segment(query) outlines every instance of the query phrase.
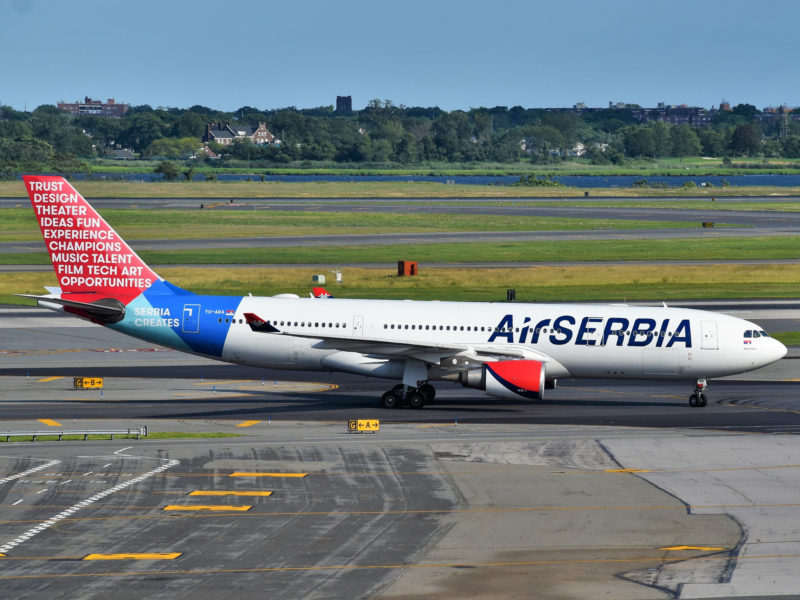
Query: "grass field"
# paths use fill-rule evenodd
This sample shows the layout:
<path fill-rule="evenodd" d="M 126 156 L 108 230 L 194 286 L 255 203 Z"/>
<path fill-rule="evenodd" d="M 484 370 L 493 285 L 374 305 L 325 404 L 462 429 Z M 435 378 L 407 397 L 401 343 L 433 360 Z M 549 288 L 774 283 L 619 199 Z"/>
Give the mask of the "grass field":
<path fill-rule="evenodd" d="M 445 176 L 476 175 L 491 176 L 552 173 L 562 175 L 589 175 L 602 176 L 625 175 L 648 176 L 669 174 L 676 175 L 696 174 L 721 175 L 760 173 L 771 170 L 782 173 L 800 171 L 800 159 L 734 159 L 729 167 L 724 165 L 722 158 L 688 157 L 689 158 L 629 159 L 622 165 L 596 165 L 586 158 L 537 164 L 526 161 L 511 163 L 494 163 L 490 162 L 462 163 L 433 162 L 411 166 L 400 166 L 395 163 L 340 163 L 305 161 L 281 165 L 264 163 L 268 166 L 255 167 L 245 161 L 238 161 L 235 166 L 223 167 L 205 164 L 195 165 L 195 173 L 226 173 L 249 174 L 258 178 L 261 174 L 282 175 L 328 175 L 351 176 L 376 175 L 412 176 Z M 129 163 L 108 159 L 96 159 L 89 161 L 95 173 L 115 174 L 152 172 L 160 162 L 141 160 Z"/>
<path fill-rule="evenodd" d="M 234 237 L 261 237 L 295 235 L 329 235 L 427 232 L 484 231 L 536 231 L 665 228 L 697 228 L 701 224 L 675 221 L 638 221 L 600 218 L 596 219 L 509 216 L 429 213 L 424 211 L 412 213 L 331 212 L 317 211 L 245 210 L 139 210 L 125 208 L 121 209 L 104 209 L 101 214 L 124 239 L 192 239 Z M 0 209 L 0 241 L 27 241 L 42 239 L 33 211 L 27 207 Z"/>
<path fill-rule="evenodd" d="M 712 266 L 667 266 L 659 265 L 583 266 L 480 269 L 457 268 L 423 270 L 417 277 L 398 277 L 390 270 L 354 268 L 343 268 L 343 285 L 326 285 L 327 289 L 337 297 L 488 301 L 504 301 L 506 288 L 516 288 L 518 301 L 600 301 L 621 302 L 632 300 L 670 301 L 680 299 L 729 298 L 776 298 L 800 296 L 800 265 L 744 265 L 731 264 Z M 159 274 L 179 286 L 202 294 L 263 295 L 290 293 L 307 296 L 312 286 L 311 276 L 320 271 L 309 268 L 215 268 L 199 269 L 174 267 L 159 269 Z M 4 274 L 0 287 L 0 303 L 34 304 L 30 300 L 11 297 L 13 293 L 42 293 L 44 285 L 58 285 L 52 272 Z"/>
<path fill-rule="evenodd" d="M 643 261 L 664 260 L 755 260 L 798 259 L 800 255 L 800 237 L 771 237 L 735 238 L 686 239 L 640 239 L 588 240 L 544 242 L 460 243 L 443 243 L 408 245 L 287 247 L 269 248 L 215 248 L 213 240 L 209 240 L 208 248 L 172 251 L 140 251 L 140 256 L 151 265 L 209 264 L 265 265 L 274 264 L 304 264 L 357 265 L 361 263 L 392 263 L 398 260 L 415 260 L 428 263 L 495 262 Z M 45 252 L 33 253 L 0 253 L 0 264 L 49 264 L 49 258 Z"/>
<path fill-rule="evenodd" d="M 685 189 L 676 187 L 665 189 L 631 188 L 521 187 L 465 184 L 453 185 L 424 181 L 394 182 L 211 182 L 173 182 L 83 181 L 75 183 L 76 189 L 87 198 L 197 198 L 218 199 L 241 198 L 491 198 L 549 197 L 556 198 L 583 197 L 586 192 L 595 197 L 661 197 L 665 195 L 681 197 L 744 196 L 767 196 L 771 195 L 792 196 L 800 195 L 800 187 L 712 187 Z M 2 181 L 0 185 L 0 197 L 27 197 L 22 181 Z"/>

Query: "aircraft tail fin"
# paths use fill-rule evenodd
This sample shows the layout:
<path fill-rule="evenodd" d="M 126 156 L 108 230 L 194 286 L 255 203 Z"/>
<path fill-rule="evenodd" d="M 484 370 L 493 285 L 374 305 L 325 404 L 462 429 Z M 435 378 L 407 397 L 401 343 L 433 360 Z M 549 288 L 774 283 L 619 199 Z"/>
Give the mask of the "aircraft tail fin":
<path fill-rule="evenodd" d="M 125 305 L 155 284 L 163 281 L 128 245 L 67 180 L 59 176 L 28 175 L 23 178 L 61 288 L 61 297 L 83 304 L 98 304 L 99 299 L 114 299 Z M 164 286 L 170 292 L 177 291 L 171 286 Z"/>

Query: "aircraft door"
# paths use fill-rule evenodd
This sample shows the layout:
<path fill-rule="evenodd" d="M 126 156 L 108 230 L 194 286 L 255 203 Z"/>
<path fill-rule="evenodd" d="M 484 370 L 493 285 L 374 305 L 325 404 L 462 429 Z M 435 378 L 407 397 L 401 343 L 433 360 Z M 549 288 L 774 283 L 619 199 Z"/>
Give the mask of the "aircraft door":
<path fill-rule="evenodd" d="M 702 321 L 701 326 L 702 339 L 701 346 L 702 349 L 718 349 L 717 330 L 717 324 L 713 321 Z"/>
<path fill-rule="evenodd" d="M 363 327 L 364 317 L 361 315 L 355 315 L 353 323 L 353 335 L 358 336 L 363 336 Z"/>
<path fill-rule="evenodd" d="M 182 332 L 187 333 L 199 333 L 200 304 L 186 304 L 183 309 L 182 328 Z"/>

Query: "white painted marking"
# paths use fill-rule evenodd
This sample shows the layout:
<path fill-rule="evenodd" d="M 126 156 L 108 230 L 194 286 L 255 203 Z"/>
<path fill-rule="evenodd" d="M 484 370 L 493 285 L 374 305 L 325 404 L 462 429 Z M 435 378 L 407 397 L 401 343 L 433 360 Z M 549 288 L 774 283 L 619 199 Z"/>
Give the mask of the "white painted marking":
<path fill-rule="evenodd" d="M 18 500 L 11 505 L 14 506 L 24 501 L 22 500 L 24 499 L 20 499 Z"/>
<path fill-rule="evenodd" d="M 33 468 L 27 470 L 4 478 L 0 478 L 0 484 L 15 480 L 26 476 L 32 473 L 37 472 L 50 467 L 60 464 L 61 461 L 57 460 L 53 460 Z"/>
<path fill-rule="evenodd" d="M 17 538 L 0 547 L 0 554 L 7 554 L 10 550 L 44 530 L 67 518 L 76 512 L 116 492 L 136 484 L 179 464 L 179 460 L 169 459 L 156 459 L 166 461 L 161 466 L 129 480 L 102 491 L 73 505 L 40 524 L 32 528 Z M 59 462 L 59 461 L 36 468 L 41 469 Z"/>

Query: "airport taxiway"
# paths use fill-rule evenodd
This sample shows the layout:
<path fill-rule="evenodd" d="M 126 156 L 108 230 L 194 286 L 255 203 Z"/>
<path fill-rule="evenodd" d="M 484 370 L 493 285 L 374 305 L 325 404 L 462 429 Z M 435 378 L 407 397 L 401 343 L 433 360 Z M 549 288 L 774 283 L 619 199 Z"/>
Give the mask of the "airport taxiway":
<path fill-rule="evenodd" d="M 796 491 L 800 483 L 800 411 L 794 358 L 783 359 L 774 367 L 711 384 L 709 407 L 689 409 L 685 383 L 568 381 L 542 403 L 502 402 L 462 388 L 442 387 L 437 402 L 421 411 L 377 409 L 377 398 L 386 383 L 342 375 L 294 373 L 247 369 L 161 349 L 74 319 L 33 308 L 11 307 L 0 310 L 0 430 L 65 429 L 147 425 L 151 431 L 237 433 L 236 438 L 0 443 L 0 555 L 0 598 L 215 598 L 222 594 L 292 598 L 400 598 L 598 597 L 626 598 L 792 596 L 800 569 L 800 529 Z M 783 301 L 754 307 L 732 304 L 726 312 L 742 311 L 765 326 L 793 327 L 794 304 Z M 374 434 L 348 434 L 346 419 L 380 417 L 382 430 Z M 105 376 L 105 390 L 73 391 L 71 376 Z"/>

